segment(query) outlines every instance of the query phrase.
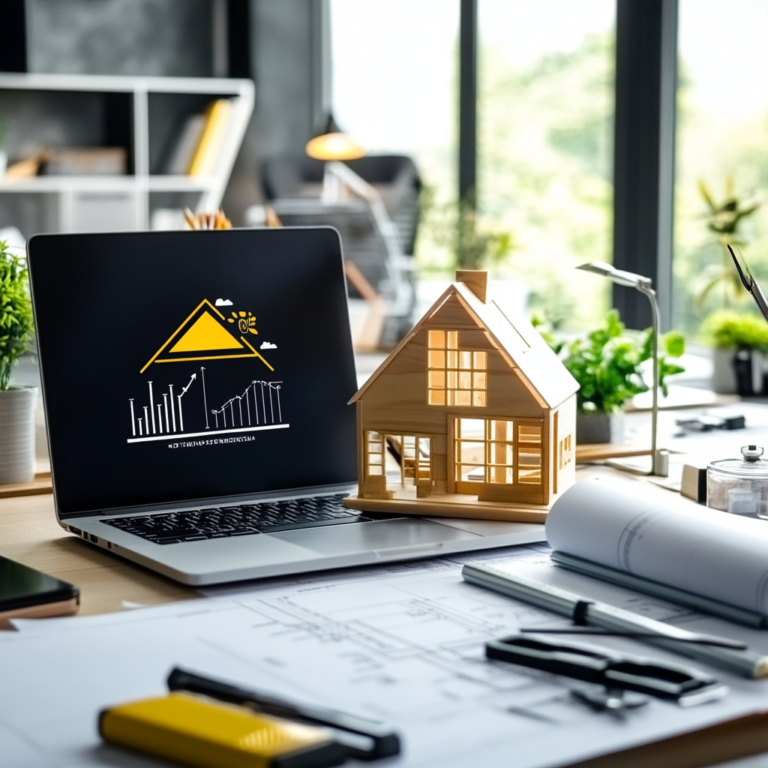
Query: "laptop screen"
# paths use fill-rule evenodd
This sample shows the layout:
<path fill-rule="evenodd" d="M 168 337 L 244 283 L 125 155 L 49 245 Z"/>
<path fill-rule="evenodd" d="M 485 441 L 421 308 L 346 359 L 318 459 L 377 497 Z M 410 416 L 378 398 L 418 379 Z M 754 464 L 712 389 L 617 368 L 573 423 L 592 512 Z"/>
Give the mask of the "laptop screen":
<path fill-rule="evenodd" d="M 352 482 L 356 481 L 355 413 L 347 403 L 356 389 L 339 235 L 330 228 L 285 229 L 35 236 L 28 247 L 57 508 L 62 517 L 129 506 L 181 502 Z"/>

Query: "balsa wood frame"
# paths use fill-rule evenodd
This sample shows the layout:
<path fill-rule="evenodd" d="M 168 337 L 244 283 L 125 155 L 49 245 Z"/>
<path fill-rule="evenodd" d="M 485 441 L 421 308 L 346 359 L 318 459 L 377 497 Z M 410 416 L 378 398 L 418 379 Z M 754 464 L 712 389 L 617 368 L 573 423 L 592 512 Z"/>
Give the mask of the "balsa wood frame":
<path fill-rule="evenodd" d="M 464 270 L 350 401 L 357 409 L 359 491 L 344 503 L 354 509 L 412 514 L 532 522 L 544 522 L 549 507 L 575 479 L 575 432 L 577 383 L 530 323 L 515 313 L 488 287 L 487 272 Z M 386 452 L 400 456 L 400 477 L 386 476 Z"/>

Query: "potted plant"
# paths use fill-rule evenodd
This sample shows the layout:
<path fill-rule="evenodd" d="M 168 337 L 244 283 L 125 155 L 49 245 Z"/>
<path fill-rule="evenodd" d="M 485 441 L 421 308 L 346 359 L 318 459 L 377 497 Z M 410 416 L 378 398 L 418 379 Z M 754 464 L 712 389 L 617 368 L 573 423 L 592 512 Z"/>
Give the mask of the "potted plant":
<path fill-rule="evenodd" d="M 747 295 L 742 286 L 740 278 L 734 267 L 727 246 L 743 247 L 748 244 L 741 231 L 742 224 L 760 208 L 761 202 L 755 197 L 742 198 L 735 193 L 733 179 L 729 177 L 726 181 L 724 198 L 720 202 L 716 201 L 710 190 L 703 180 L 699 180 L 698 185 L 700 194 L 705 202 L 708 210 L 705 216 L 707 230 L 714 235 L 714 239 L 719 248 L 721 257 L 720 263 L 707 265 L 700 273 L 700 282 L 695 300 L 696 309 L 702 310 L 707 298 L 718 289 L 722 290 L 723 308 L 728 309 L 732 303 L 740 303 L 746 299 Z"/>
<path fill-rule="evenodd" d="M 10 385 L 11 372 L 16 362 L 29 347 L 33 329 L 33 318 L 28 286 L 28 274 L 24 259 L 11 253 L 6 242 L 0 240 L 0 484 L 31 481 L 34 477 L 35 443 L 35 411 L 37 399 L 37 387 L 16 387 Z"/>
<path fill-rule="evenodd" d="M 487 269 L 504 261 L 518 246 L 512 233 L 504 229 L 497 228 L 492 222 L 478 215 L 475 194 L 470 192 L 460 199 L 441 205 L 436 205 L 434 199 L 434 189 L 425 186 L 421 199 L 421 207 L 426 220 L 431 227 L 434 239 L 437 244 L 447 248 L 452 254 L 455 268 L 473 270 Z"/>
<path fill-rule="evenodd" d="M 721 310 L 711 314 L 703 323 L 702 332 L 705 339 L 714 349 L 714 361 L 712 385 L 715 391 L 722 394 L 733 394 L 747 395 L 761 394 L 763 390 L 763 355 L 768 349 L 768 324 L 760 317 L 754 314 L 740 313 L 730 310 Z"/>
<path fill-rule="evenodd" d="M 614 442 L 620 442 L 623 436 L 623 404 L 635 395 L 650 390 L 643 373 L 644 363 L 652 359 L 652 331 L 649 329 L 639 334 L 628 334 L 616 310 L 610 310 L 602 327 L 567 344 L 551 344 L 580 386 L 577 396 L 577 419 L 576 442 L 580 444 Z M 685 370 L 680 365 L 669 362 L 668 358 L 679 358 L 684 352 L 684 338 L 678 333 L 672 332 L 660 337 L 659 386 L 663 396 L 667 394 L 666 376 Z"/>

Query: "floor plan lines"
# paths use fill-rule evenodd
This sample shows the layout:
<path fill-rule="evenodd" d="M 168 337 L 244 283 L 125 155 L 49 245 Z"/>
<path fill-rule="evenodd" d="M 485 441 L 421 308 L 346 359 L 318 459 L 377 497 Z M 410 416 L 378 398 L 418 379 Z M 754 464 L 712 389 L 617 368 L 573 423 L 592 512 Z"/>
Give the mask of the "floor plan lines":
<path fill-rule="evenodd" d="M 243 390 L 225 400 L 218 407 L 210 408 L 209 403 L 210 392 L 206 386 L 206 368 L 201 366 L 186 381 L 163 385 L 153 380 L 147 382 L 146 399 L 129 398 L 130 432 L 126 442 L 137 443 L 175 438 L 196 437 L 239 432 L 252 432 L 290 427 L 283 420 L 281 397 L 282 381 L 251 380 Z"/>

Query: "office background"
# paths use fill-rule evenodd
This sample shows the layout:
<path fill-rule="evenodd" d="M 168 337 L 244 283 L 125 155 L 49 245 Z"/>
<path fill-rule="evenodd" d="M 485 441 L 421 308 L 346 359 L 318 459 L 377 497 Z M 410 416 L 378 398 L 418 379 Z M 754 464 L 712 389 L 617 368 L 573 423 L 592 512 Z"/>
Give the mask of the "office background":
<path fill-rule="evenodd" d="M 264 159 L 299 152 L 331 108 L 340 124 L 372 152 L 394 152 L 412 155 L 432 196 L 432 212 L 469 193 L 477 206 L 479 227 L 510 232 L 515 246 L 505 261 L 492 267 L 499 277 L 525 280 L 530 308 L 561 328 L 576 330 L 592 327 L 612 303 L 630 328 L 648 326 L 647 306 L 636 292 L 571 272 L 578 263 L 598 258 L 651 277 L 658 289 L 663 327 L 679 327 L 695 340 L 702 318 L 725 302 L 716 290 L 700 307 L 695 303 L 704 271 L 717 268 L 721 256 L 705 222 L 706 207 L 696 184 L 703 179 L 718 198 L 724 198 L 729 178 L 741 200 L 759 191 L 768 168 L 762 152 L 768 108 L 761 74 L 768 62 L 760 36 L 768 26 L 768 6 L 760 0 L 551 0 L 534 4 L 502 0 L 6 0 L 0 72 L 252 77 L 256 85 L 256 107 L 222 204 L 236 225 L 244 223 L 248 207 L 263 200 L 258 172 Z M 444 280 L 451 274 L 451 258 L 426 210 L 416 247 L 420 276 Z M 758 209 L 744 225 L 751 267 L 760 276 L 768 241 L 764 209 Z"/>

